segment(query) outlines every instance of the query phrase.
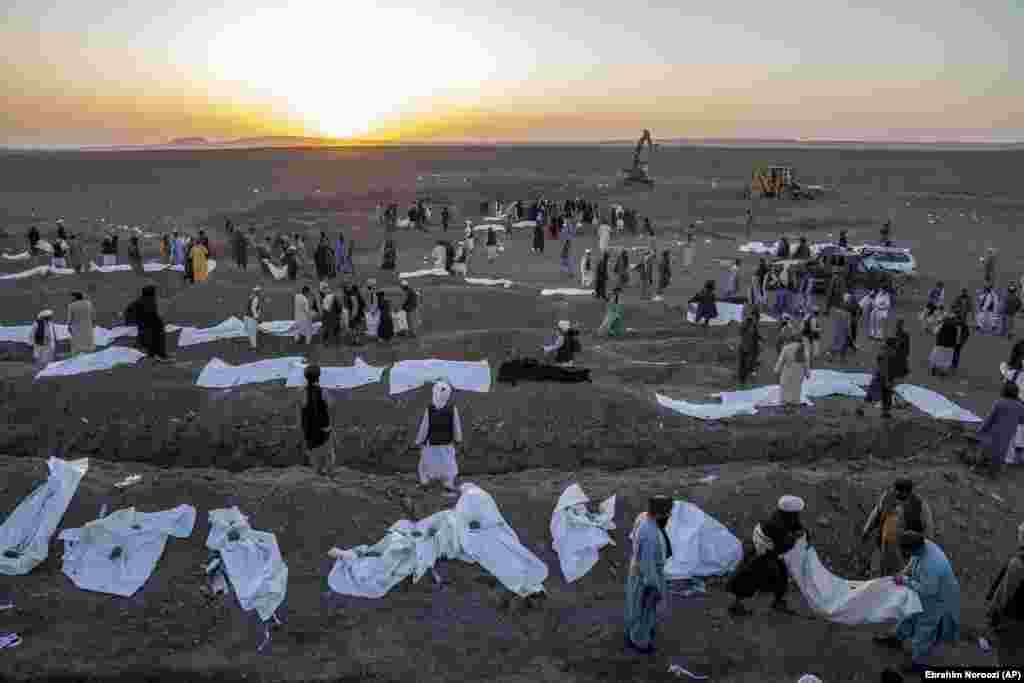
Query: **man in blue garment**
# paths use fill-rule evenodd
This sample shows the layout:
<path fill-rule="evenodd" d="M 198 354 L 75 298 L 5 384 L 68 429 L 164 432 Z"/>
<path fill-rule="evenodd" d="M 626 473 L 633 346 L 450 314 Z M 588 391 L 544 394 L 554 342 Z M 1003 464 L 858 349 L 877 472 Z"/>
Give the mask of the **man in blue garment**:
<path fill-rule="evenodd" d="M 669 595 L 664 570 L 665 563 L 672 555 L 671 545 L 665 530 L 672 511 L 673 501 L 664 495 L 650 498 L 648 512 L 639 516 L 632 532 L 633 550 L 626 587 L 625 624 L 625 638 L 627 646 L 643 653 L 653 653 L 656 631 L 656 616 L 658 605 Z"/>
<path fill-rule="evenodd" d="M 902 641 L 910 640 L 912 647 L 912 660 L 907 672 L 920 672 L 924 670 L 927 659 L 936 646 L 944 642 L 955 642 L 959 639 L 960 619 L 960 587 L 949 561 L 940 547 L 917 532 L 905 531 L 901 538 L 901 549 L 904 555 L 911 558 L 906 568 L 895 578 L 898 585 L 905 585 L 918 593 L 924 610 L 899 621 L 893 634 L 875 638 L 877 643 L 902 650 Z"/>

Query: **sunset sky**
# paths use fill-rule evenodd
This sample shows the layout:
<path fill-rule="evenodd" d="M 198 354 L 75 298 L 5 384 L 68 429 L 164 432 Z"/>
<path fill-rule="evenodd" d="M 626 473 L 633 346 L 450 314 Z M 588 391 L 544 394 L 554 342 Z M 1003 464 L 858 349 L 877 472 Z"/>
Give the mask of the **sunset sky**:
<path fill-rule="evenodd" d="M 275 2 L 228 0 L 110 1 L 5 0 L 0 28 L 4 57 L 0 62 L 0 146 L 151 144 L 191 135 L 217 139 L 272 135 L 299 135 L 457 141 L 578 141 L 635 138 L 642 128 L 650 128 L 657 139 L 683 137 L 1002 141 L 1024 141 L 1024 47 L 1013 39 L 1024 34 L 1024 5 L 1018 0 L 905 0 L 855 7 L 842 0 L 790 3 L 711 2 L 701 11 L 694 4 L 656 0 L 567 2 L 468 0 L 441 3 L 407 0 L 404 6 L 358 0 Z"/>

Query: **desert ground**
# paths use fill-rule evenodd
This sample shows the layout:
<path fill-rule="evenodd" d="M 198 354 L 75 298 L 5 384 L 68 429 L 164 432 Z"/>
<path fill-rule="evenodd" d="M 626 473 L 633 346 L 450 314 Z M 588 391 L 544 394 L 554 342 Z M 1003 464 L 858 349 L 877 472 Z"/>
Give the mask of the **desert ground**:
<path fill-rule="evenodd" d="M 783 233 L 823 242 L 848 229 L 851 243 L 874 240 L 883 221 L 891 218 L 895 244 L 913 248 L 921 279 L 894 304 L 912 332 L 910 382 L 932 388 L 983 417 L 997 396 L 1011 341 L 975 334 L 968 342 L 957 378 L 930 378 L 926 360 L 932 344 L 915 319 L 930 285 L 942 278 L 950 300 L 962 286 L 975 293 L 983 281 L 979 259 L 987 247 L 998 247 L 1001 284 L 1024 274 L 1016 239 L 1024 204 L 1016 173 L 1024 153 L 776 149 L 665 148 L 653 160 L 654 190 L 621 187 L 615 178 L 630 149 L 594 148 L 431 148 L 294 151 L 0 154 L 0 251 L 21 252 L 34 221 L 48 240 L 61 216 L 95 255 L 103 220 L 160 232 L 174 225 L 224 239 L 224 218 L 263 234 L 303 232 L 311 246 L 321 230 L 355 239 L 356 277 L 372 277 L 397 295 L 397 271 L 417 270 L 436 239 L 458 237 L 463 219 L 479 219 L 481 200 L 575 197 L 633 207 L 654 222 L 659 248 L 673 249 L 674 275 L 664 302 L 641 302 L 635 279 L 625 294 L 627 336 L 613 340 L 594 338 L 604 305 L 590 297 L 540 297 L 541 287 L 578 286 L 559 272 L 557 241 L 534 256 L 529 233 L 513 233 L 495 264 L 475 260 L 475 276 L 513 279 L 514 288 L 486 287 L 433 276 L 416 280 L 423 293 L 421 335 L 390 344 L 321 349 L 270 337 L 256 352 L 240 339 L 172 349 L 175 361 L 34 382 L 29 346 L 0 347 L 3 403 L 0 407 L 0 513 L 8 513 L 46 473 L 45 456 L 91 457 L 91 467 L 60 526 L 71 529 L 94 519 L 102 501 L 152 512 L 188 502 L 200 512 L 191 539 L 171 540 L 150 582 L 131 600 L 80 591 L 61 572 L 61 543 L 54 539 L 47 562 L 26 577 L 0 577 L 16 608 L 0 613 L 0 629 L 24 636 L 20 648 L 0 651 L 0 675 L 13 680 L 71 677 L 106 680 L 180 676 L 182 680 L 494 680 L 502 683 L 676 680 L 666 670 L 673 662 L 718 681 L 793 681 L 808 671 L 827 681 L 877 680 L 880 670 L 904 660 L 870 643 L 879 627 L 842 627 L 815 619 L 793 588 L 797 617 L 778 616 L 758 600 L 755 616 L 737 622 L 725 612 L 730 599 L 716 580 L 705 597 L 671 599 L 654 657 L 629 654 L 622 647 L 623 588 L 632 522 L 651 494 L 666 493 L 692 501 L 744 539 L 785 492 L 805 497 L 814 544 L 833 573 L 853 579 L 868 576 L 871 546 L 859 543 L 861 525 L 880 492 L 900 474 L 909 474 L 935 511 L 938 541 L 958 572 L 963 593 L 963 637 L 954 654 L 965 666 L 996 663 L 978 648 L 988 587 L 1013 548 L 1021 519 L 1020 472 L 1009 467 L 996 482 L 977 476 L 959 461 L 974 426 L 937 420 L 906 406 L 884 423 L 871 408 L 859 419 L 855 399 L 824 399 L 792 416 L 772 410 L 712 423 L 687 418 L 658 407 L 654 392 L 697 402 L 736 386 L 736 327 L 701 330 L 685 322 L 680 308 L 745 240 L 743 191 L 755 164 L 792 163 L 803 181 L 830 188 L 820 201 L 755 201 L 753 240 L 771 241 Z M 412 438 L 430 388 L 390 397 L 385 383 L 346 392 L 337 415 L 340 470 L 329 479 L 304 466 L 295 415 L 301 392 L 276 382 L 215 391 L 194 386 L 201 368 L 214 356 L 235 365 L 279 355 L 304 355 L 325 365 L 349 365 L 357 355 L 375 366 L 413 358 L 488 359 L 494 369 L 512 353 L 538 356 L 556 321 L 568 317 L 583 328 L 581 366 L 592 369 L 592 384 L 494 384 L 490 393 L 456 392 L 467 440 L 459 455 L 460 477 L 490 491 L 520 539 L 549 566 L 548 599 L 533 605 L 514 598 L 477 566 L 442 563 L 443 584 L 407 582 L 379 601 L 330 595 L 328 549 L 375 543 L 398 518 L 418 519 L 453 504 L 436 491 L 419 491 Z M 238 314 L 255 283 L 269 295 L 268 319 L 289 319 L 296 283 L 268 280 L 254 265 L 240 273 L 225 253 L 207 283 L 187 286 L 179 273 L 52 276 L 0 281 L 0 325 L 28 324 L 45 307 L 62 321 L 71 290 L 89 291 L 101 326 L 115 326 L 144 283 L 156 283 L 166 322 L 204 327 Z M 232 603 L 205 593 L 207 510 L 237 503 L 257 528 L 275 532 L 290 571 L 287 601 L 269 647 L 256 654 L 262 631 Z M 547 526 L 558 494 L 577 481 L 594 501 L 618 494 L 615 541 L 589 575 L 571 585 L 563 580 Z M 379 272 L 375 203 L 395 200 L 403 212 L 416 196 L 453 206 L 453 230 L 399 231 L 396 275 Z M 699 220 L 697 260 L 690 272 L 680 270 L 681 229 Z M 774 329 L 769 326 L 757 384 L 774 383 Z M 873 345 L 843 363 L 816 366 L 866 371 L 873 362 Z M 133 472 L 142 482 L 115 496 L 112 484 Z M 576 259 L 597 239 L 584 231 L 573 246 Z M 27 269 L 25 262 L 1 261 L 0 274 Z M 157 243 L 143 241 L 145 258 L 158 258 Z M 613 246 L 647 241 L 626 235 L 613 238 Z M 744 256 L 744 284 L 757 259 Z"/>

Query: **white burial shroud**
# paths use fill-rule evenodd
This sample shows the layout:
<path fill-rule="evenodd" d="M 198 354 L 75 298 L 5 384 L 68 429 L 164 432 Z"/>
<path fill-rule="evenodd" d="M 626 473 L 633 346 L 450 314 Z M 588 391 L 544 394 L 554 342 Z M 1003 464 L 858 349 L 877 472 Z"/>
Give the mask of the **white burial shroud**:
<path fill-rule="evenodd" d="M 97 352 L 84 354 L 60 361 L 50 363 L 36 375 L 36 379 L 48 377 L 68 376 L 108 370 L 119 365 L 134 365 L 147 355 L 135 349 L 119 346 L 113 346 Z"/>
<path fill-rule="evenodd" d="M 487 360 L 477 362 L 449 361 L 438 359 L 403 360 L 397 363 L 390 369 L 390 394 L 394 395 L 415 389 L 425 384 L 441 380 L 447 381 L 454 389 L 478 392 L 489 392 L 491 383 L 491 369 Z"/>
<path fill-rule="evenodd" d="M 554 549 L 559 557 L 562 572 L 567 582 L 571 583 L 586 575 L 598 562 L 600 549 L 608 545 L 616 545 L 607 532 L 616 529 L 614 521 L 616 495 L 611 496 L 600 505 L 600 513 L 590 513 L 586 506 L 590 501 L 579 485 L 574 483 L 562 493 L 552 514 L 550 525 Z"/>
<path fill-rule="evenodd" d="M 260 383 L 286 379 L 295 367 L 301 367 L 305 360 L 303 356 L 287 356 L 289 357 L 274 358 L 236 366 L 227 363 L 218 358 L 211 359 L 202 370 L 196 381 L 196 386 L 211 388 L 228 388 L 246 384 Z"/>
<path fill-rule="evenodd" d="M 134 326 L 120 326 L 110 329 L 94 326 L 94 341 L 97 347 L 108 346 L 117 339 L 123 337 L 134 337 L 138 335 L 138 328 Z M 32 337 L 34 333 L 34 324 L 26 325 L 0 326 L 0 342 L 29 345 L 33 345 Z M 71 337 L 68 325 L 60 323 L 53 324 L 57 342 L 66 341 Z M 174 325 L 166 325 L 165 330 L 168 334 L 181 329 Z"/>
<path fill-rule="evenodd" d="M 782 557 L 790 574 L 813 611 L 830 621 L 848 625 L 870 624 L 895 621 L 923 611 L 920 599 L 916 592 L 906 587 L 896 585 L 892 576 L 868 581 L 851 581 L 833 575 L 822 565 L 814 548 L 807 545 L 806 538 L 801 538 L 791 550 Z"/>
<path fill-rule="evenodd" d="M 348 550 L 332 549 L 329 554 L 336 561 L 327 579 L 332 590 L 341 594 L 372 598 L 382 597 L 409 575 L 417 582 L 440 559 L 458 559 L 466 562 L 479 564 L 493 575 L 507 588 L 518 595 L 525 596 L 542 591 L 548 572 L 546 565 L 521 544 L 517 536 L 504 519 L 490 495 L 473 484 L 462 484 L 462 494 L 454 509 L 436 513 L 416 523 L 402 520 L 393 525 L 383 539 L 373 546 L 359 546 Z"/>
<path fill-rule="evenodd" d="M 236 507 L 209 511 L 209 516 L 211 527 L 206 544 L 209 549 L 219 554 L 228 578 L 244 611 L 255 610 L 263 622 L 270 619 L 285 599 L 289 570 L 282 557 L 275 534 L 251 529 L 246 516 Z M 238 531 L 238 540 L 232 540 L 228 537 L 231 531 Z"/>
<path fill-rule="evenodd" d="M 381 366 L 371 366 L 359 357 L 355 357 L 353 366 L 326 367 L 321 366 L 320 384 L 321 388 L 336 389 L 350 389 L 381 382 L 385 368 Z M 286 383 L 286 387 L 300 387 L 305 386 L 306 382 L 304 374 L 306 366 L 304 363 L 292 367 L 289 372 Z"/>
<path fill-rule="evenodd" d="M 744 305 L 720 301 L 716 301 L 716 305 L 718 316 L 709 320 L 709 325 L 714 326 L 721 326 L 733 323 L 742 324 L 744 315 Z M 699 307 L 695 302 L 688 305 L 687 321 L 696 324 L 696 313 Z M 778 321 L 775 318 L 761 313 L 760 322 L 767 323 L 773 323 Z"/>
<path fill-rule="evenodd" d="M 229 339 L 240 339 L 248 337 L 244 322 L 238 318 L 233 316 L 214 326 L 208 328 L 182 327 L 177 346 L 182 347 Z M 258 324 L 260 332 L 276 336 L 287 336 L 292 333 L 295 323 L 287 319 L 286 321 L 269 321 Z M 313 335 L 318 333 L 322 325 L 319 321 L 313 324 Z"/>
<path fill-rule="evenodd" d="M 738 566 L 743 556 L 742 543 L 721 523 L 690 502 L 676 500 L 665 532 L 671 541 L 673 554 L 665 566 L 665 576 L 671 580 L 678 580 L 729 574 Z"/>
<path fill-rule="evenodd" d="M 89 465 L 88 458 L 71 461 L 51 457 L 48 461 L 49 477 L 18 505 L 0 527 L 0 575 L 26 575 L 47 558 L 50 541 L 66 511 Z"/>
<path fill-rule="evenodd" d="M 141 513 L 132 508 L 123 509 L 76 529 L 65 529 L 58 538 L 65 541 L 63 571 L 80 589 L 129 597 L 138 591 L 150 577 L 163 553 L 169 536 L 188 538 L 191 534 L 196 520 L 196 509 L 189 505 L 181 505 L 173 509 L 151 513 Z M 115 548 L 119 548 L 121 552 L 114 554 Z"/>
<path fill-rule="evenodd" d="M 554 289 L 544 289 L 540 292 L 542 296 L 554 296 L 558 295 L 563 296 L 591 296 L 595 293 L 593 289 L 565 288 L 556 288 Z"/>

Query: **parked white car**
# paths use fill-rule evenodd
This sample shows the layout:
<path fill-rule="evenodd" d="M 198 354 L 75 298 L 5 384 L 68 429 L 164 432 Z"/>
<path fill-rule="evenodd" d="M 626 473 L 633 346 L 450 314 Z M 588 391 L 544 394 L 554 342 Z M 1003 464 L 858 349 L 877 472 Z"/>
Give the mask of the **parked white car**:
<path fill-rule="evenodd" d="M 864 262 L 869 268 L 906 275 L 916 275 L 916 261 L 910 250 L 906 248 L 878 246 L 874 245 L 862 245 L 857 250 L 863 258 Z"/>

